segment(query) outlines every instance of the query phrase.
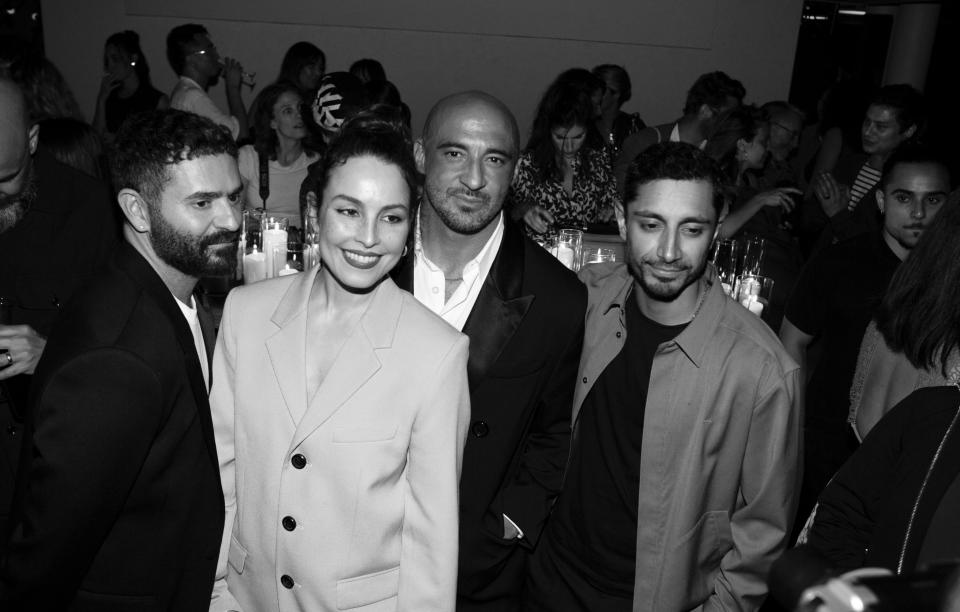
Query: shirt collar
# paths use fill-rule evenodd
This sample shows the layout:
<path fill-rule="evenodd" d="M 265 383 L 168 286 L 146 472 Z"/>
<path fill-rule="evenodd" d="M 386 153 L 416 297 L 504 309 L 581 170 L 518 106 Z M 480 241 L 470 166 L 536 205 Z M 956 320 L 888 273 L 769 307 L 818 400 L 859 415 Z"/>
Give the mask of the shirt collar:
<path fill-rule="evenodd" d="M 479 266 L 481 271 L 489 271 L 501 243 L 504 230 L 504 218 L 502 210 L 497 217 L 497 226 L 477 255 L 465 265 L 465 269 L 468 267 Z M 416 216 L 414 231 L 414 253 L 415 261 L 423 262 L 431 271 L 439 271 L 438 267 L 427 257 L 423 249 L 420 216 L 421 205 Z"/>
<path fill-rule="evenodd" d="M 700 286 L 700 298 L 693 318 L 686 327 L 671 343 L 675 343 L 685 355 L 696 367 L 700 367 L 706 347 L 712 336 L 727 300 L 712 264 L 708 264 L 704 274 L 698 282 Z M 606 315 L 616 308 L 621 324 L 624 324 L 624 307 L 635 281 L 625 264 L 622 269 L 625 276 L 621 284 L 611 283 L 611 289 L 602 302 L 601 312 Z"/>

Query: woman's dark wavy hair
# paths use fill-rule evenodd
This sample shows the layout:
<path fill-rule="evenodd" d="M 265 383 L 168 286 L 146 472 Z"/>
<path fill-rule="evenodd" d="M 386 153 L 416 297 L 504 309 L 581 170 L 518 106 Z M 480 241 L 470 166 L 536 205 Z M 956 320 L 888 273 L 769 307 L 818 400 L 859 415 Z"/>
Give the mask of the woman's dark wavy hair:
<path fill-rule="evenodd" d="M 113 186 L 118 191 L 127 188 L 135 190 L 152 206 L 157 204 L 165 186 L 170 179 L 169 166 L 199 157 L 226 154 L 236 158 L 238 154 L 237 147 L 229 130 L 200 115 L 175 109 L 164 109 L 134 114 L 125 120 L 118 131 L 109 155 L 110 169 Z"/>
<path fill-rule="evenodd" d="M 265 87 L 258 95 L 254 105 L 255 109 L 253 120 L 254 147 L 259 155 L 265 155 L 271 160 L 276 160 L 279 141 L 275 130 L 271 128 L 270 124 L 273 119 L 273 108 L 280 96 L 287 92 L 296 93 L 301 99 L 300 112 L 304 116 L 303 92 L 296 84 L 286 81 L 281 81 Z M 318 148 L 309 134 L 300 142 L 307 153 L 313 154 L 318 152 Z M 303 123 L 307 125 L 306 116 Z"/>
<path fill-rule="evenodd" d="M 947 376 L 947 360 L 960 349 L 960 256 L 960 189 L 952 193 L 933 221 L 924 232 L 918 244 L 896 271 L 875 317 L 878 329 L 891 349 L 903 353 L 914 367 L 928 369 L 939 367 L 943 375 Z"/>
<path fill-rule="evenodd" d="M 752 105 L 745 105 L 730 110 L 721 117 L 714 132 L 709 138 L 704 149 L 705 153 L 718 162 L 727 180 L 732 182 L 736 179 L 738 171 L 737 152 L 737 142 L 742 139 L 750 143 L 762 128 L 768 124 L 769 118 L 765 112 Z"/>
<path fill-rule="evenodd" d="M 150 76 L 150 72 L 147 60 L 141 49 L 140 44 L 139 36 L 137 32 L 130 30 L 126 30 L 112 34 L 108 37 L 105 43 L 105 47 L 112 45 L 122 50 L 130 56 L 136 55 L 138 59 L 135 64 L 134 69 L 142 85 L 152 87 Z"/>
<path fill-rule="evenodd" d="M 318 200 L 322 200 L 322 195 L 333 169 L 356 157 L 371 156 L 387 164 L 396 166 L 400 171 L 409 189 L 409 201 L 412 214 L 416 206 L 418 189 L 421 182 L 413 154 L 413 142 L 409 128 L 404 123 L 398 108 L 382 105 L 375 105 L 360 112 L 343 125 L 340 132 L 328 145 L 316 169 L 316 192 Z"/>
<path fill-rule="evenodd" d="M 578 125 L 585 129 L 585 140 L 581 152 L 603 149 L 604 142 L 595 124 L 596 111 L 591 96 L 598 87 L 603 87 L 602 81 L 585 69 L 572 69 L 564 72 L 550 85 L 539 102 L 526 150 L 531 154 L 533 163 L 541 181 L 562 180 L 562 174 L 557 162 L 558 152 L 552 140 L 551 131 L 558 126 L 567 128 Z M 588 176 L 592 173 L 589 156 L 581 155 L 583 173 Z"/>
<path fill-rule="evenodd" d="M 277 81 L 286 81 L 299 85 L 299 75 L 303 68 L 322 60 L 326 65 L 326 58 L 324 52 L 316 46 L 303 40 L 292 45 L 287 51 L 282 61 L 279 75 Z"/>

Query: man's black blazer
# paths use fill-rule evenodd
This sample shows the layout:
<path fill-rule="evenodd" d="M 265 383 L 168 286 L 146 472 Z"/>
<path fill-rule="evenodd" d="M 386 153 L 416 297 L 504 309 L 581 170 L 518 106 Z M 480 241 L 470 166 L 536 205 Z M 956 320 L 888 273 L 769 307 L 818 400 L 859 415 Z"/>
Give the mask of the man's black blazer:
<path fill-rule="evenodd" d="M 575 275 L 522 233 L 522 229 L 505 215 L 505 227 L 500 249 L 462 331 L 471 338 L 468 371 L 471 394 L 471 424 L 464 453 L 460 492 L 460 552 L 458 590 L 458 610 L 515 610 L 523 584 L 528 553 L 535 546 L 560 487 L 569 449 L 571 405 L 583 337 L 586 291 Z M 406 257 L 393 273 L 400 287 L 413 291 L 413 256 Z M 503 540 L 503 513 L 524 530 L 522 540 Z"/>
<path fill-rule="evenodd" d="M 66 306 L 54 327 L 35 374 L 24 455 L 21 460 L 13 518 L 15 525 L 0 577 L 0 607 L 6 610 L 169 610 L 208 610 L 223 525 L 223 500 L 206 387 L 191 331 L 172 294 L 150 265 L 129 244 L 122 245 L 111 263 Z"/>

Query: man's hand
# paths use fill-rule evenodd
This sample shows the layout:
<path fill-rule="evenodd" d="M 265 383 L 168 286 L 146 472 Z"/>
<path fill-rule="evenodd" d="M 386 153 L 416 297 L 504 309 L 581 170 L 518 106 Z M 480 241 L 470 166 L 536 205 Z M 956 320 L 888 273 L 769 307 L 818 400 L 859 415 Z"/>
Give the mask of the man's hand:
<path fill-rule="evenodd" d="M 541 207 L 536 205 L 529 208 L 523 215 L 523 219 L 527 226 L 537 233 L 546 233 L 555 220 L 552 214 Z"/>
<path fill-rule="evenodd" d="M 29 325 L 0 325 L 0 357 L 0 381 L 21 374 L 33 374 L 46 344 L 46 339 L 41 336 Z"/>
<path fill-rule="evenodd" d="M 782 207 L 787 214 L 792 211 L 795 205 L 795 200 L 790 196 L 794 195 L 798 196 L 802 194 L 800 189 L 789 187 L 783 187 L 757 194 L 753 199 L 756 201 L 760 208 L 768 206 L 773 207 Z"/>
<path fill-rule="evenodd" d="M 849 187 L 838 183 L 829 172 L 825 172 L 815 179 L 813 190 L 823 210 L 828 217 L 832 217 L 846 208 L 848 204 L 850 193 Z"/>
<path fill-rule="evenodd" d="M 232 58 L 227 57 L 223 59 L 224 66 L 223 71 L 226 88 L 239 91 L 242 85 L 243 71 L 242 65 L 236 60 Z"/>

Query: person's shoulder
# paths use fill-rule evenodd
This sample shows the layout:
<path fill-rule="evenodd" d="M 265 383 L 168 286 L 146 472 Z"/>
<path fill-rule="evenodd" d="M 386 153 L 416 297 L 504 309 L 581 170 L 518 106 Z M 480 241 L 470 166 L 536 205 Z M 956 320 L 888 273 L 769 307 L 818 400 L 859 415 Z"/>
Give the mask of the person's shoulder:
<path fill-rule="evenodd" d="M 722 310 L 717 325 L 717 333 L 728 333 L 729 350 L 733 350 L 747 360 L 758 365 L 765 364 L 773 364 L 781 376 L 798 369 L 798 365 L 788 353 L 775 333 L 762 319 L 728 297 L 723 296 Z"/>
<path fill-rule="evenodd" d="M 524 248 L 523 253 L 525 266 L 524 275 L 524 287 L 530 289 L 535 293 L 539 291 L 548 291 L 556 295 L 574 299 L 585 294 L 585 289 L 575 274 L 539 245 L 528 237 L 523 236 Z"/>
<path fill-rule="evenodd" d="M 247 144 L 239 148 L 237 162 L 242 174 L 250 169 L 255 169 L 258 165 L 258 155 L 256 150 L 252 144 Z M 247 177 L 244 173 L 244 177 L 247 178 Z"/>

